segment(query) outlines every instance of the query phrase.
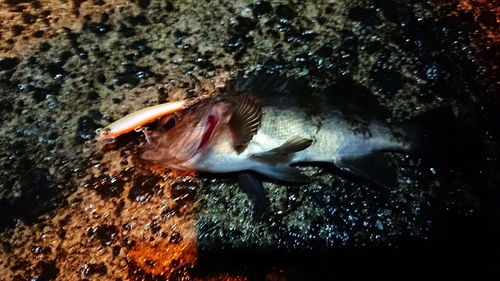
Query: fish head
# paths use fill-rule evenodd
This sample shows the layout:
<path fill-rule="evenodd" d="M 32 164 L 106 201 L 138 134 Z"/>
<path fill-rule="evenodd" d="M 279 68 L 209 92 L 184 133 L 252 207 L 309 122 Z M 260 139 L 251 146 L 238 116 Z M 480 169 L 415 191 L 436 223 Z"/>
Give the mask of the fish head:
<path fill-rule="evenodd" d="M 159 128 L 151 134 L 151 142 L 141 151 L 140 158 L 150 163 L 169 168 L 184 170 L 196 170 L 195 166 L 203 151 L 209 147 L 212 137 L 216 132 L 221 130 L 222 124 L 227 123 L 233 107 L 230 100 L 215 97 L 202 100 L 181 111 L 163 117 L 159 124 Z"/>

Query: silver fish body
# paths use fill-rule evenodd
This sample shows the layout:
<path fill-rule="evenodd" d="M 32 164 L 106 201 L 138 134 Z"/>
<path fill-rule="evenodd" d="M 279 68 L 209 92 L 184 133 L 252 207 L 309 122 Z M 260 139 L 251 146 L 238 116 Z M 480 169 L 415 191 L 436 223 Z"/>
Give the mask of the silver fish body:
<path fill-rule="evenodd" d="M 253 171 L 278 180 L 302 182 L 308 179 L 292 164 L 308 162 L 327 162 L 356 175 L 384 184 L 391 184 L 395 179 L 394 171 L 388 172 L 389 164 L 382 153 L 386 151 L 410 151 L 412 147 L 411 138 L 403 127 L 394 126 L 387 122 L 347 115 L 326 103 L 308 104 L 304 101 L 294 101 L 283 97 L 272 100 L 259 99 L 249 93 L 241 93 L 236 95 L 224 95 L 205 99 L 173 116 L 165 117 L 166 122 L 175 119 L 175 125 L 167 130 L 157 130 L 151 135 L 152 143 L 143 150 L 141 158 L 147 161 L 164 167 L 184 170 L 223 173 L 245 171 Z"/>

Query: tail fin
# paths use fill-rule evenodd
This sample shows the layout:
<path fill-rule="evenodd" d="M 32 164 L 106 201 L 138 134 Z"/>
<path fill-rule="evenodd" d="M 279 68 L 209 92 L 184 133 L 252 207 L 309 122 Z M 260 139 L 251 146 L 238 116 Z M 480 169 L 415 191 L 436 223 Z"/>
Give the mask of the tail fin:
<path fill-rule="evenodd" d="M 435 166 L 468 173 L 477 170 L 477 162 L 483 154 L 484 146 L 479 139 L 479 134 L 475 130 L 465 123 L 456 118 L 450 106 L 432 110 L 415 117 L 403 123 L 403 128 L 409 135 L 413 144 L 409 154 L 416 156 L 421 158 L 424 163 Z"/>

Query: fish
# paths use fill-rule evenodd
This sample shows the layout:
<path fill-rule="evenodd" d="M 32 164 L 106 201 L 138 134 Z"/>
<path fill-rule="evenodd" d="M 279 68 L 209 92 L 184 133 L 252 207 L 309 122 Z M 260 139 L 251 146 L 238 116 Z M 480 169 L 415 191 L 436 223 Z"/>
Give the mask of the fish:
<path fill-rule="evenodd" d="M 387 152 L 410 154 L 418 153 L 429 155 L 440 154 L 453 139 L 444 129 L 454 117 L 452 110 L 433 111 L 405 122 L 389 122 L 380 115 L 381 110 L 374 106 L 373 100 L 368 101 L 371 109 L 362 109 L 352 102 L 363 100 L 366 104 L 367 97 L 342 96 L 332 93 L 332 88 L 317 92 L 304 83 L 272 78 L 254 78 L 235 83 L 227 93 L 203 99 L 188 107 L 163 117 L 155 131 L 150 134 L 151 143 L 145 146 L 140 153 L 140 158 L 147 163 L 177 170 L 216 173 L 237 173 L 240 185 L 254 200 L 257 206 L 254 212 L 261 214 L 268 204 L 262 184 L 257 178 L 261 175 L 282 182 L 305 183 L 311 180 L 295 165 L 300 164 L 330 163 L 345 172 L 383 186 L 394 186 L 398 184 L 396 171 Z"/>

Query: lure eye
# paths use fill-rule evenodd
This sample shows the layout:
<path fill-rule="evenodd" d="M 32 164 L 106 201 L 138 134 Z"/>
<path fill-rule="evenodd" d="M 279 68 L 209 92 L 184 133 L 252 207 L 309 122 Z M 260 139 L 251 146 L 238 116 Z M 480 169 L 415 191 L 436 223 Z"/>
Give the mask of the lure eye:
<path fill-rule="evenodd" d="M 160 125 L 160 126 L 163 131 L 167 131 L 174 127 L 177 123 L 179 119 L 178 116 L 177 116 L 173 114 L 169 114 L 162 118 Z"/>

